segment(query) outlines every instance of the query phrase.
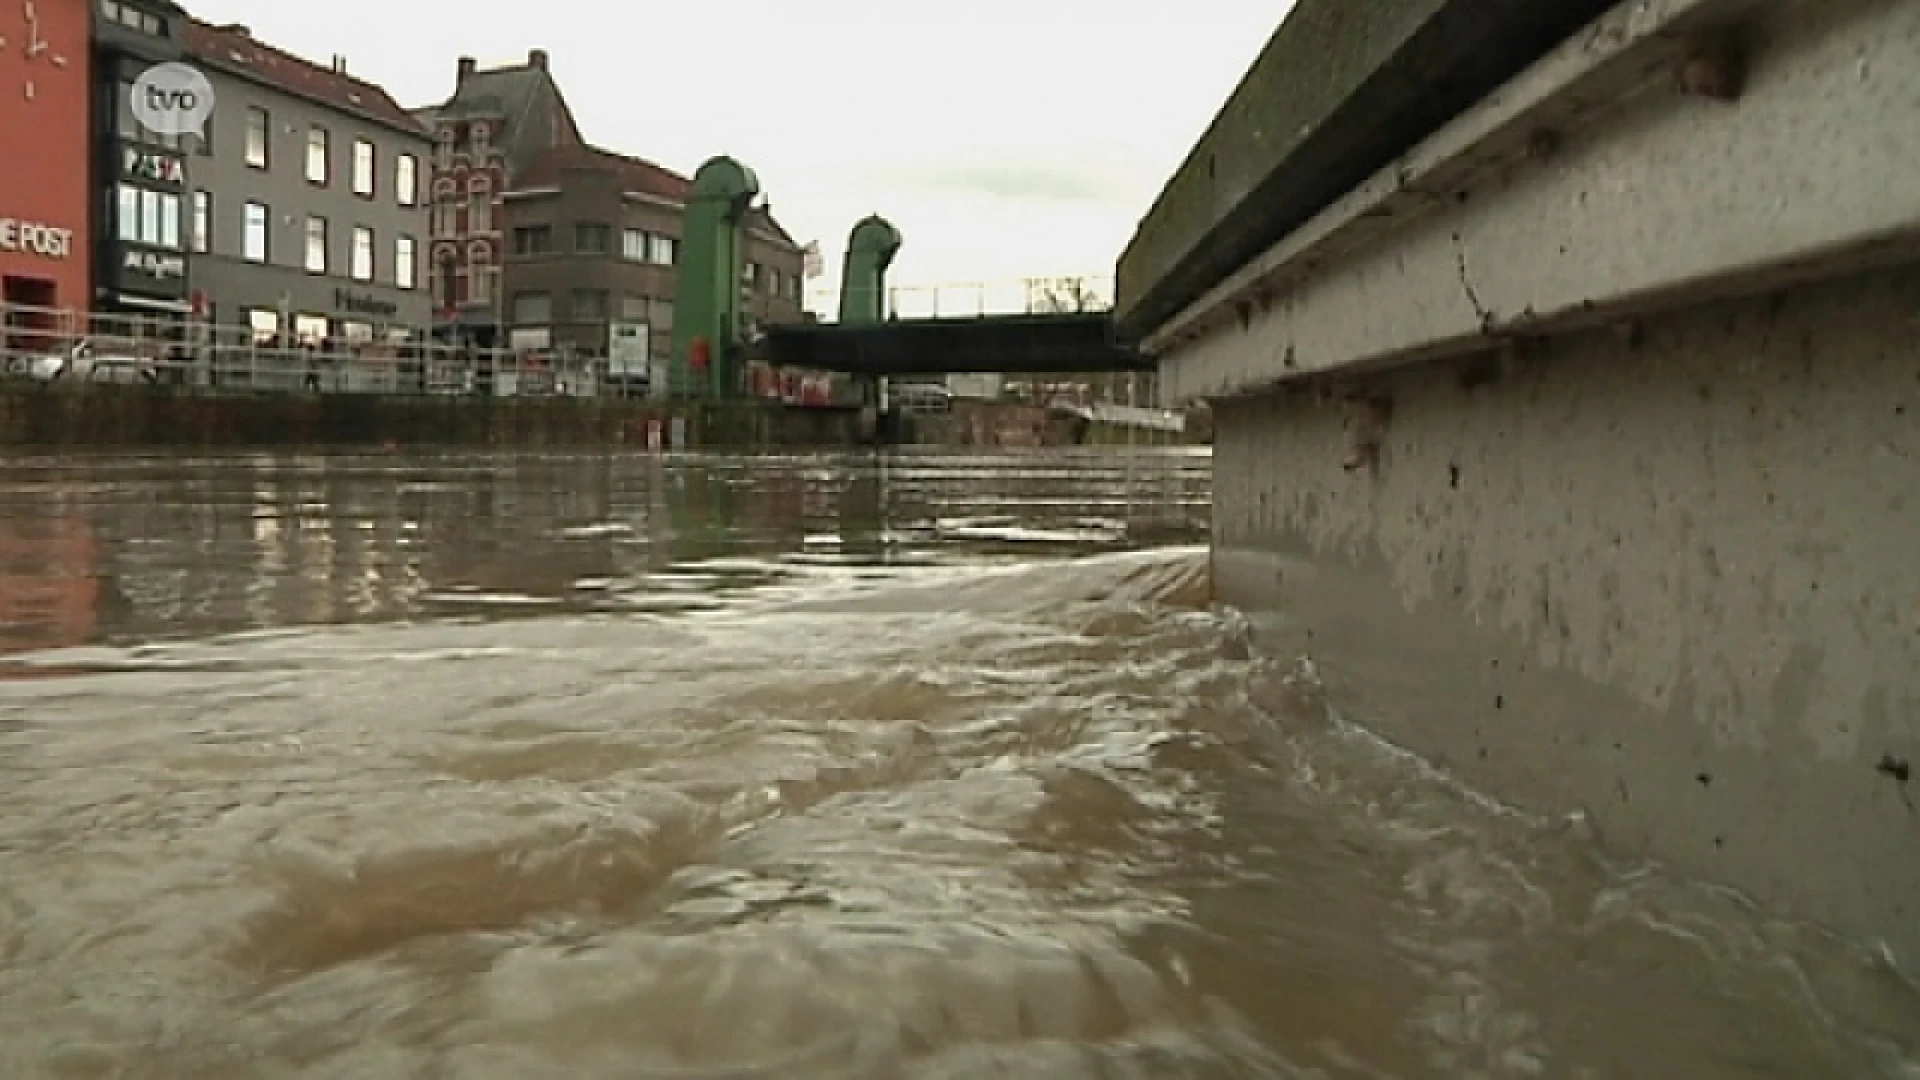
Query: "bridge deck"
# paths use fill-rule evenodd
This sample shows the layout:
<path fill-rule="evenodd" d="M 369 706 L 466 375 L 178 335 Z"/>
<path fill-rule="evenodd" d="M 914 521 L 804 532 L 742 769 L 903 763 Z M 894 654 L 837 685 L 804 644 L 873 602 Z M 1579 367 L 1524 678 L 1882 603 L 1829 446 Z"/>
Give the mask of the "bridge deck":
<path fill-rule="evenodd" d="M 859 374 L 896 376 L 986 372 L 1012 374 L 1070 372 L 1152 371 L 1155 362 L 1119 342 L 1106 312 L 899 320 L 870 325 L 813 324 L 770 327 L 749 351 L 751 356 L 774 364 Z"/>

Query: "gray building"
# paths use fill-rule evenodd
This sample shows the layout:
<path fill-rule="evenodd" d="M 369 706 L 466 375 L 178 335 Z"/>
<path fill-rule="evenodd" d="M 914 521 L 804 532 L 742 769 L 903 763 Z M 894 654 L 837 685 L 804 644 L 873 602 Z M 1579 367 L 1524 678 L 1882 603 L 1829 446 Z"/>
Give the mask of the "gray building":
<path fill-rule="evenodd" d="M 217 100 L 203 156 L 193 163 L 190 199 L 191 285 L 197 309 L 216 325 L 250 326 L 258 337 L 371 339 L 399 331 L 418 333 L 430 326 L 432 315 L 425 271 L 428 216 L 424 194 L 434 146 L 429 133 L 381 88 L 348 75 L 343 59 L 322 67 L 254 40 L 247 28 L 191 22 L 185 29 L 187 59 L 208 75 Z"/>
<path fill-rule="evenodd" d="M 186 206 L 195 138 L 149 130 L 133 112 L 133 84 L 152 65 L 180 60 L 188 15 L 170 0 L 102 0 L 94 6 L 92 112 L 95 249 L 95 313 L 118 316 L 116 329 L 127 333 L 144 324 L 170 337 L 178 333 L 191 310 L 188 298 L 189 269 Z"/>

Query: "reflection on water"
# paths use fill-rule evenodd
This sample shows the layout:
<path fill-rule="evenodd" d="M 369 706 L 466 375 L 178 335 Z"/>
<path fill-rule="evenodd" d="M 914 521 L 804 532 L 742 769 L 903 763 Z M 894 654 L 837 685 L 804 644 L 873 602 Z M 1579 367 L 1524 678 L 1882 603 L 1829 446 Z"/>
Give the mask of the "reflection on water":
<path fill-rule="evenodd" d="M 20 463 L 0 470 L 0 585 L 12 679 L 0 683 L 0 1077 L 284 1077 L 1914 1077 L 1920 996 L 1872 956 L 1711 889 L 1608 860 L 1579 826 L 1502 811 L 1350 725 L 1306 658 L 1255 656 L 1239 619 L 1207 601 L 1205 533 L 1206 458 L 1051 454 L 1019 456 L 684 458 L 479 457 Z"/>
<path fill-rule="evenodd" d="M 846 455 L 791 457 L 380 456 L 18 463 L 0 470 L 0 650 L 285 625 L 537 611 L 627 610 L 710 600 L 716 588 L 767 585 L 809 565 L 923 565 L 1051 549 L 1135 546 L 1205 533 L 1209 459 L 1195 452 L 1153 455 L 1057 451 L 1023 458 Z"/>

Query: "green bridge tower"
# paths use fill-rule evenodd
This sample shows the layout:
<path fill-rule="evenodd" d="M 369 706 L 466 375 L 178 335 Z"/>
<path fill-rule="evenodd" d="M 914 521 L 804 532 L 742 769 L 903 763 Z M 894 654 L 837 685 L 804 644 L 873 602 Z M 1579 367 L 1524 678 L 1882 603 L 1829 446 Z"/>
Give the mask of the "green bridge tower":
<path fill-rule="evenodd" d="M 733 397 L 741 393 L 742 342 L 741 285 L 744 262 L 744 219 L 761 188 L 753 172 L 728 156 L 709 159 L 694 175 L 684 214 L 677 272 L 669 390 L 674 396 Z"/>
<path fill-rule="evenodd" d="M 902 235 L 892 224 L 877 215 L 871 215 L 856 224 L 852 230 L 843 264 L 843 278 L 838 322 L 850 325 L 870 325 L 886 319 L 885 274 L 902 245 Z"/>
<path fill-rule="evenodd" d="M 841 325 L 874 325 L 887 318 L 886 274 L 902 243 L 902 235 L 892 224 L 876 214 L 864 218 L 853 227 L 844 259 L 839 315 Z M 864 437 L 875 438 L 881 434 L 882 415 L 887 406 L 881 377 L 864 376 L 855 379 L 862 408 L 860 424 Z"/>

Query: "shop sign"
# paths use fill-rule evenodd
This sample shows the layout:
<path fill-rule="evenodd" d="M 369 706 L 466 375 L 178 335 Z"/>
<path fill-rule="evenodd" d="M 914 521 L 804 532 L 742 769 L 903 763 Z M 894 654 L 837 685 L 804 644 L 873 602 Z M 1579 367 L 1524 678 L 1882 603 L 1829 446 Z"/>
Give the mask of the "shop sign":
<path fill-rule="evenodd" d="M 123 257 L 123 268 L 146 277 L 166 281 L 184 278 L 186 271 L 186 261 L 183 256 L 163 254 L 149 251 L 128 250 Z"/>
<path fill-rule="evenodd" d="M 0 252 L 27 253 L 55 260 L 65 260 L 71 256 L 72 230 L 14 218 L 0 218 Z"/>
<path fill-rule="evenodd" d="M 395 317 L 398 313 L 397 303 L 366 294 L 356 293 L 346 289 L 335 289 L 334 294 L 334 302 L 337 310 L 351 313 L 389 318 Z"/>
<path fill-rule="evenodd" d="M 123 172 L 127 178 L 155 183 L 174 185 L 183 185 L 185 181 L 185 168 L 184 159 L 177 156 L 130 148 L 126 148 L 123 155 Z"/>

